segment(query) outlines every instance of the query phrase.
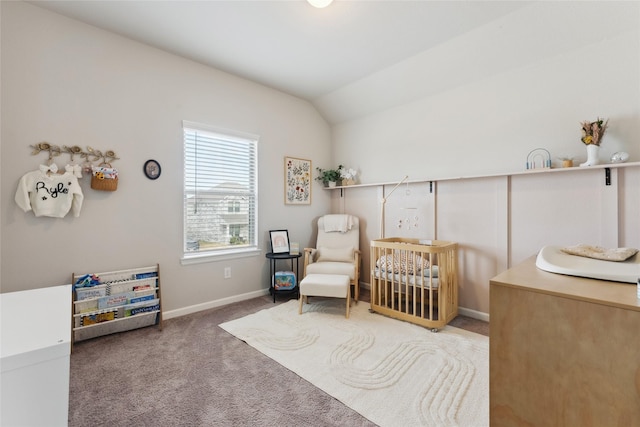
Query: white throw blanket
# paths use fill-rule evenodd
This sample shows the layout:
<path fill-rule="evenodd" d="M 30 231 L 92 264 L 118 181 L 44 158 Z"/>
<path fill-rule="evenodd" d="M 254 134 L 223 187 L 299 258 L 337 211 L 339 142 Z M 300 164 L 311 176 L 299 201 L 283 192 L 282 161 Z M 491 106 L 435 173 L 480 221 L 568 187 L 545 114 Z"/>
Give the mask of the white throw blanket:
<path fill-rule="evenodd" d="M 324 224 L 324 232 L 340 232 L 344 233 L 352 229 L 354 222 L 352 215 L 344 214 L 331 214 L 323 216 Z"/>
<path fill-rule="evenodd" d="M 568 247 L 564 247 L 560 249 L 563 252 L 568 254 L 608 261 L 620 262 L 628 259 L 637 253 L 639 249 L 631 248 L 616 248 L 608 249 L 597 246 L 585 244 L 579 244 L 579 245 Z"/>

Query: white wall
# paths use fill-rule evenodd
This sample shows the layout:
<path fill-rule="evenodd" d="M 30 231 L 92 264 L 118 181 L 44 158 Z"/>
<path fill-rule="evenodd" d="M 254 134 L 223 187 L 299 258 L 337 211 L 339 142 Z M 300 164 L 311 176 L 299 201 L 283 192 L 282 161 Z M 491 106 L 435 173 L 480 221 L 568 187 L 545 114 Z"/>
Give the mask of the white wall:
<path fill-rule="evenodd" d="M 310 103 L 21 2 L 1 2 L 2 59 L 1 234 L 2 241 L 1 292 L 61 285 L 70 281 L 72 272 L 98 272 L 160 263 L 164 309 L 170 311 L 263 290 L 268 286 L 268 267 L 263 254 L 256 257 L 186 266 L 180 264 L 182 241 L 182 119 L 259 135 L 259 243 L 266 252 L 269 247 L 267 236 L 270 229 L 289 229 L 290 239 L 308 246 L 312 219 L 329 211 L 330 195 L 313 187 L 311 206 L 284 206 L 284 156 L 311 159 L 314 165 L 329 164 L 330 127 Z M 120 158 L 112 164 L 120 170 L 119 189 L 112 194 L 90 190 L 88 176 L 81 179 L 85 197 L 80 218 L 37 218 L 20 210 L 13 199 L 19 178 L 47 160 L 45 153 L 33 157 L 29 146 L 44 141 L 58 145 L 75 145 L 115 151 Z M 162 176 L 151 182 L 142 174 L 143 163 L 152 157 L 162 164 Z M 223 280 L 223 268 L 232 267 L 232 279 Z M 62 156 L 57 163 L 62 167 L 69 157 Z"/>
<path fill-rule="evenodd" d="M 601 146 L 603 160 L 616 151 L 630 152 L 632 160 L 640 160 L 640 2 L 536 2 L 486 26 L 466 34 L 441 46 L 335 92 L 319 102 L 330 111 L 337 111 L 341 102 L 350 110 L 335 115 L 353 117 L 333 126 L 333 163 L 360 169 L 360 182 L 369 183 L 397 181 L 407 174 L 414 180 L 519 171 L 525 168 L 527 154 L 535 148 L 544 147 L 550 151 L 555 165 L 561 155 L 575 156 L 577 161 L 584 161 L 586 153 L 581 141 L 580 122 L 601 117 L 610 119 L 610 126 Z M 366 105 L 386 105 L 387 109 L 367 110 Z M 346 99 L 360 100 L 359 105 L 351 105 Z M 376 100 L 386 95 L 385 103 Z"/>

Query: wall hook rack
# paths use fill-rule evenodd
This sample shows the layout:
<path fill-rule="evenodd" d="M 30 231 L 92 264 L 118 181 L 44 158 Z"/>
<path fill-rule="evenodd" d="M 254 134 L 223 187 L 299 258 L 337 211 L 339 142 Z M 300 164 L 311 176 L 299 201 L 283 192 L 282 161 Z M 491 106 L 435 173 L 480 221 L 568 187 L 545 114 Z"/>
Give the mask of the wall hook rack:
<path fill-rule="evenodd" d="M 96 150 L 89 146 L 84 150 L 80 147 L 76 145 L 71 147 L 64 145 L 62 147 L 44 142 L 42 142 L 35 145 L 30 145 L 33 150 L 31 154 L 36 155 L 43 151 L 50 153 L 48 159 L 49 164 L 53 163 L 53 158 L 58 156 L 63 153 L 69 154 L 71 161 L 74 161 L 74 156 L 78 155 L 85 159 L 88 162 L 92 163 L 100 160 L 100 163 L 108 163 L 119 159 L 113 150 L 108 150 L 103 152 L 100 150 Z"/>

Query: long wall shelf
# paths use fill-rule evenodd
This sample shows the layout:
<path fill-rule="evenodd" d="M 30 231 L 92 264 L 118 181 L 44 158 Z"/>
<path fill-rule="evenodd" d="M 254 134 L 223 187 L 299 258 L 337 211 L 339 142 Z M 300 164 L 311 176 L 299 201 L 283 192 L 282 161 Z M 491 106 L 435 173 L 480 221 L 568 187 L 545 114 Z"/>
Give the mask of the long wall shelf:
<path fill-rule="evenodd" d="M 435 178 L 431 179 L 426 179 L 406 180 L 405 183 L 418 183 L 457 180 L 510 176 L 547 173 L 561 173 L 599 169 L 607 170 L 608 169 L 629 167 L 640 166 L 640 162 L 628 162 L 626 163 L 608 163 L 585 167 L 555 168 L 541 168 L 510 172 L 490 174 Z M 398 184 L 398 180 L 393 182 L 368 183 L 362 184 L 357 184 L 345 186 L 323 187 L 327 190 L 333 190 L 363 187 L 373 187 Z"/>

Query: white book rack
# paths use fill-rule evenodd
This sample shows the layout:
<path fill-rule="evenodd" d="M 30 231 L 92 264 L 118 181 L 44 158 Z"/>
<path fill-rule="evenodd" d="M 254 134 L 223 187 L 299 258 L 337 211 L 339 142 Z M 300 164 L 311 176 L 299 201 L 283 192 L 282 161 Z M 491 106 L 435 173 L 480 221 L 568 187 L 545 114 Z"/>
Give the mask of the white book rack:
<path fill-rule="evenodd" d="M 76 342 L 110 334 L 127 331 L 148 326 L 156 325 L 162 330 L 162 319 L 159 264 L 147 267 L 143 267 L 99 273 L 85 273 L 81 274 L 73 273 L 72 279 L 73 287 L 72 341 Z M 87 274 L 99 277 L 99 284 L 92 286 L 75 286 L 78 280 Z"/>

